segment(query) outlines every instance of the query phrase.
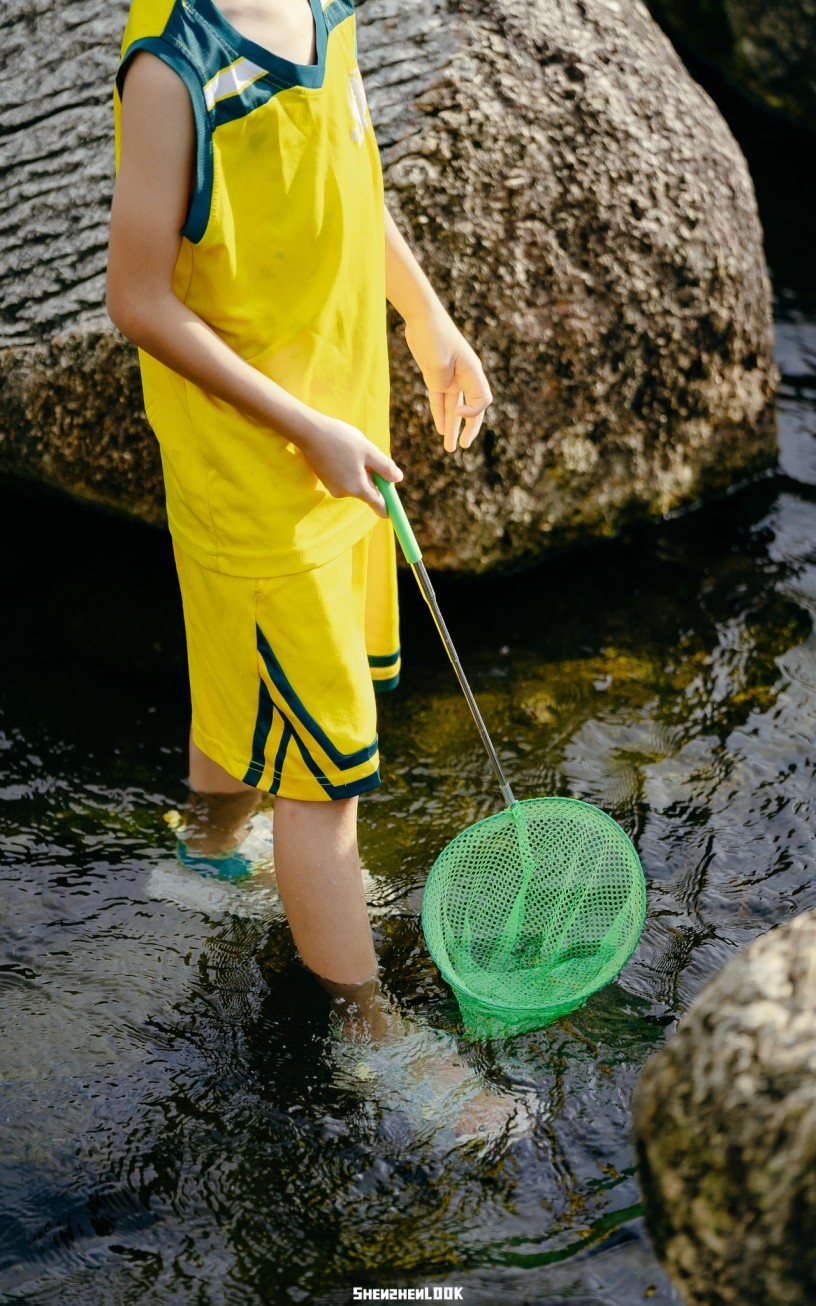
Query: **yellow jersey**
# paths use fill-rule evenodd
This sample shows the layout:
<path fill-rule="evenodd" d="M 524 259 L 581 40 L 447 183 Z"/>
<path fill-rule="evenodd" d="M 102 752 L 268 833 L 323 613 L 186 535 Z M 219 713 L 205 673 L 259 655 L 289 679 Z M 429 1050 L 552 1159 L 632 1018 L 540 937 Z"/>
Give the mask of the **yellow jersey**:
<path fill-rule="evenodd" d="M 148 50 L 174 69 L 189 90 L 196 126 L 195 178 L 173 283 L 175 294 L 245 360 L 310 407 L 354 425 L 385 453 L 389 446 L 382 169 L 356 58 L 355 16 L 351 0 L 310 0 L 316 27 L 317 63 L 308 66 L 289 63 L 239 35 L 210 0 L 134 0 L 125 33 L 114 95 L 118 152 L 121 91 L 128 64 L 138 50 Z M 323 565 L 363 537 L 375 523 L 373 511 L 358 499 L 333 499 L 294 444 L 140 352 L 146 414 L 161 446 L 170 529 L 181 550 L 207 569 L 243 577 L 286 575 Z"/>

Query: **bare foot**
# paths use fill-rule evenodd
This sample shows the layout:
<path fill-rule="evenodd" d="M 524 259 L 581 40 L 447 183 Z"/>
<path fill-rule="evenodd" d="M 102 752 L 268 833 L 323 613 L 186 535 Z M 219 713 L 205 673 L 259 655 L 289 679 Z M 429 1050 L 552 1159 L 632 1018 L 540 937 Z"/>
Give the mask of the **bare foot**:
<path fill-rule="evenodd" d="M 487 1143 L 507 1131 L 517 1137 L 529 1126 L 530 1118 L 525 1105 L 511 1095 L 486 1091 L 479 1076 L 460 1053 L 452 1036 L 405 1018 L 381 988 L 377 977 L 353 990 L 322 982 L 332 996 L 341 1035 L 334 1049 L 334 1058 L 348 1085 L 379 1099 L 384 1107 L 400 1111 L 440 1130 L 449 1129 L 458 1144 L 478 1139 Z"/>
<path fill-rule="evenodd" d="M 469 1102 L 465 1109 L 450 1127 L 459 1144 L 476 1139 L 483 1141 L 494 1140 L 507 1130 L 512 1137 L 519 1137 L 530 1128 L 530 1117 L 525 1105 L 507 1094 L 490 1094 L 481 1092 Z"/>

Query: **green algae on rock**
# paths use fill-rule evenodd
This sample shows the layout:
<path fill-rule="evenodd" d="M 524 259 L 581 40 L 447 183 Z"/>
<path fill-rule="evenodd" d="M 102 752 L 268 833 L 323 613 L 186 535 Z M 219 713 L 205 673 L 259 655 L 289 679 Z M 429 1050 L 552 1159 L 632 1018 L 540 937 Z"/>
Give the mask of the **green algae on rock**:
<path fill-rule="evenodd" d="M 770 296 L 754 194 L 742 155 L 713 104 L 691 78 L 642 5 L 611 0 L 478 0 L 359 0 L 360 57 L 381 149 L 388 203 L 449 308 L 485 358 L 496 398 L 477 446 L 447 458 L 430 424 L 422 383 L 398 325 L 391 326 L 394 449 L 406 472 L 405 497 L 429 566 L 472 574 L 508 569 L 714 494 L 772 464 L 775 454 Z M 96 0 L 17 0 L 6 35 L 10 57 L 0 72 L 4 233 L 0 246 L 0 470 L 28 476 L 154 522 L 164 519 L 158 453 L 141 407 L 134 351 L 113 332 L 102 311 L 107 214 L 113 174 L 109 92 L 127 5 Z"/>

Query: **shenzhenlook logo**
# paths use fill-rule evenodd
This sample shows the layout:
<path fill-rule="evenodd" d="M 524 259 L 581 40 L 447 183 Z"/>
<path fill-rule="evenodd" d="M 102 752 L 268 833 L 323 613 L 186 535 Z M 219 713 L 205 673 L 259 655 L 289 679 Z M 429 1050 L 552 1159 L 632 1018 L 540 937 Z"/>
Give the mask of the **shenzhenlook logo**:
<path fill-rule="evenodd" d="M 462 1287 L 440 1286 L 426 1286 L 415 1288 L 353 1288 L 353 1301 L 464 1301 Z"/>

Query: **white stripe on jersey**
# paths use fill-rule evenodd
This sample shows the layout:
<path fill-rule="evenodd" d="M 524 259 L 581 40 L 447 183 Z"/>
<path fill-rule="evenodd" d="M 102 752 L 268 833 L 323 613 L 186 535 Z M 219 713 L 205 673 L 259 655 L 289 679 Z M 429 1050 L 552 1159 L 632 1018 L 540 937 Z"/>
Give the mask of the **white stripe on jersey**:
<path fill-rule="evenodd" d="M 232 65 L 219 71 L 203 88 L 207 110 L 211 110 L 216 102 L 222 99 L 239 93 L 254 81 L 265 74 L 266 70 L 245 58 L 241 58 Z"/>

